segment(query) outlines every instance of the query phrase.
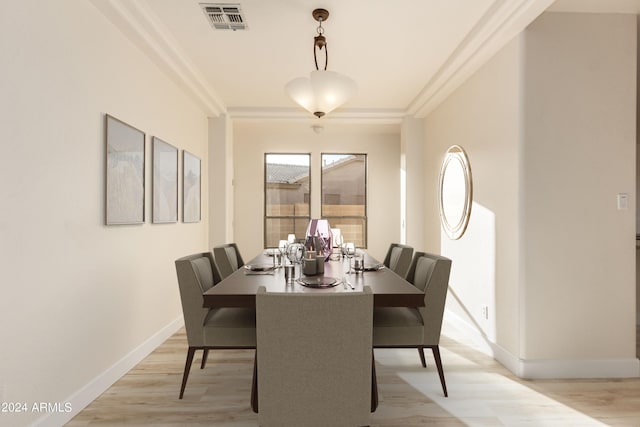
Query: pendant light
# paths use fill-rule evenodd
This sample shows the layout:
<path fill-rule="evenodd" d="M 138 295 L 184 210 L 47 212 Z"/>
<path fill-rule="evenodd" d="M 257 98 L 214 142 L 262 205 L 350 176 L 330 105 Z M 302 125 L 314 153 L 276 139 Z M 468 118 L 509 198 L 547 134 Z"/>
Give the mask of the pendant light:
<path fill-rule="evenodd" d="M 327 44 L 322 23 L 327 20 L 329 13 L 326 9 L 315 9 L 312 14 L 315 20 L 319 22 L 317 30 L 318 35 L 314 37 L 314 50 L 315 70 L 311 72 L 310 77 L 299 77 L 286 84 L 285 91 L 295 102 L 319 118 L 324 116 L 347 101 L 355 94 L 357 87 L 354 81 L 348 77 L 333 71 L 327 71 L 328 57 Z M 317 51 L 324 52 L 325 60 L 323 69 L 318 68 Z"/>

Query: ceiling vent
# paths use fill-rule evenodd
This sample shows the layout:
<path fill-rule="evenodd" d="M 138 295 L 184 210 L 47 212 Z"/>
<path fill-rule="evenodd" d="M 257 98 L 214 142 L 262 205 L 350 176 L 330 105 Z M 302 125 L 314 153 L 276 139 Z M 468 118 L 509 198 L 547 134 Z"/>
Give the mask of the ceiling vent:
<path fill-rule="evenodd" d="M 239 4 L 205 3 L 201 3 L 200 5 L 209 22 L 215 29 L 228 30 L 243 30 L 247 29 L 247 26 Z"/>

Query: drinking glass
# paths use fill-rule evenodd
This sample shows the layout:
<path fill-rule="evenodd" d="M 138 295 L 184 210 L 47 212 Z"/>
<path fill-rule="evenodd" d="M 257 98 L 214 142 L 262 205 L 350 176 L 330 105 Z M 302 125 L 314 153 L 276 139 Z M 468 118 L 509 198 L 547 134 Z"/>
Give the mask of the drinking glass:
<path fill-rule="evenodd" d="M 348 242 L 343 244 L 343 255 L 347 258 L 349 266 L 349 270 L 348 270 L 347 274 L 351 274 L 351 258 L 355 255 L 356 251 L 356 248 L 354 243 L 352 242 Z"/>
<path fill-rule="evenodd" d="M 285 262 L 285 258 L 287 254 L 287 250 L 289 242 L 286 240 L 280 240 L 278 245 L 278 249 L 280 253 L 283 265 Z"/>
<path fill-rule="evenodd" d="M 355 274 L 362 274 L 364 271 L 364 254 L 362 253 L 356 253 L 354 256 L 354 266 Z"/>
<path fill-rule="evenodd" d="M 285 284 L 290 285 L 288 284 L 293 284 L 293 283 L 295 279 L 295 267 L 292 263 L 291 265 L 285 265 L 284 268 L 285 280 Z"/>
<path fill-rule="evenodd" d="M 344 241 L 343 237 L 341 234 L 337 234 L 339 235 L 334 236 L 334 240 L 335 239 L 333 243 L 335 247 L 339 248 L 338 259 L 341 260 L 342 258 L 342 249 Z"/>
<path fill-rule="evenodd" d="M 340 247 L 341 251 L 341 254 L 343 261 L 346 256 L 346 243 L 343 242 Z"/>
<path fill-rule="evenodd" d="M 292 264 L 301 264 L 303 257 L 304 259 L 304 254 L 305 248 L 303 244 L 298 243 L 288 244 L 287 253 L 287 257 Z M 302 268 L 300 266 L 300 278 L 301 276 L 301 272 Z"/>

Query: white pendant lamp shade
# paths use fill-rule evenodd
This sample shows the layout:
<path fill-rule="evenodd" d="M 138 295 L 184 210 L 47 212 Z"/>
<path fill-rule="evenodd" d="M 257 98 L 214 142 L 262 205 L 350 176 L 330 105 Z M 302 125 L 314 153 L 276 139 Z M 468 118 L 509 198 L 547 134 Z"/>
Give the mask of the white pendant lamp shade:
<path fill-rule="evenodd" d="M 303 77 L 297 78 L 289 82 L 285 87 L 285 91 L 293 100 L 304 108 L 318 117 L 322 117 L 348 101 L 357 92 L 357 86 L 353 80 L 336 72 L 321 70 L 315 70 L 310 73 L 310 78 Z"/>

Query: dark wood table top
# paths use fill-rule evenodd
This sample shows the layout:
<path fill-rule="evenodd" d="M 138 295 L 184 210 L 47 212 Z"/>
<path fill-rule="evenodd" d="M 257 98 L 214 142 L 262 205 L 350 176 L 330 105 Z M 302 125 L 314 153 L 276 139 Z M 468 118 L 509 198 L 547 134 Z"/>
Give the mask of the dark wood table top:
<path fill-rule="evenodd" d="M 267 292 L 294 292 L 315 293 L 338 292 L 352 292 L 352 289 L 341 284 L 327 288 L 310 288 L 297 283 L 286 285 L 284 277 L 284 268 L 276 268 L 271 274 L 257 274 L 243 267 L 236 271 L 203 294 L 203 307 L 255 307 L 255 297 L 259 286 L 265 286 Z M 363 286 L 370 286 L 374 296 L 374 307 L 413 307 L 424 306 L 424 293 L 389 269 L 385 268 L 374 271 L 366 271 L 362 274 L 346 274 L 348 266 L 346 261 L 325 261 L 324 276 L 332 277 L 341 280 L 344 276 L 354 286 L 356 291 L 362 290 Z M 247 265 L 273 265 L 272 257 L 262 254 L 249 261 Z M 366 255 L 365 266 L 377 264 L 376 260 Z M 296 277 L 299 277 L 299 266 L 296 266 Z"/>

